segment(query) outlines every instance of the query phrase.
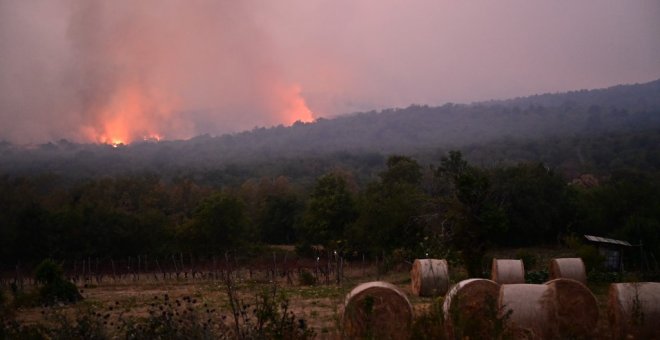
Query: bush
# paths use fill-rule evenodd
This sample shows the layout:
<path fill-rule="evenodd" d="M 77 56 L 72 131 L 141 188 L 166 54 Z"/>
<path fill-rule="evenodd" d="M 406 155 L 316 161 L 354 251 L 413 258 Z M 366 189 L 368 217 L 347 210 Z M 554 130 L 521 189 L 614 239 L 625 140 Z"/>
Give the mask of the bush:
<path fill-rule="evenodd" d="M 418 314 L 413 321 L 411 339 L 439 339 L 437 340 L 445 339 L 445 331 L 443 307 L 443 298 L 435 298 L 428 310 Z"/>
<path fill-rule="evenodd" d="M 299 279 L 299 284 L 302 286 L 310 286 L 316 284 L 316 279 L 312 273 L 307 270 L 303 269 L 300 274 Z"/>
<path fill-rule="evenodd" d="M 593 270 L 588 272 L 587 277 L 589 282 L 598 283 L 610 283 L 623 282 L 623 275 L 617 272 L 607 272 L 601 271 Z"/>
<path fill-rule="evenodd" d="M 167 293 L 162 300 L 156 297 L 157 303 L 152 303 L 148 311 L 149 316 L 145 320 L 127 319 L 120 319 L 118 327 L 124 335 L 124 339 L 204 339 L 227 338 L 229 328 L 225 324 L 223 319 L 218 319 L 214 314 L 215 310 L 206 308 L 205 312 L 197 312 L 197 300 L 190 297 L 185 297 L 181 300 L 171 301 Z"/>
<path fill-rule="evenodd" d="M 35 272 L 35 278 L 37 282 L 48 285 L 63 280 L 63 271 L 61 267 L 56 262 L 51 259 L 45 259 L 36 267 Z"/>
<path fill-rule="evenodd" d="M 35 270 L 35 277 L 37 281 L 43 285 L 39 291 L 39 299 L 41 304 L 51 305 L 59 302 L 66 303 L 73 303 L 83 299 L 78 291 L 77 287 L 72 283 L 64 279 L 63 275 L 63 271 L 61 267 L 51 259 L 46 259 L 39 264 Z"/>
<path fill-rule="evenodd" d="M 45 331 L 50 339 L 77 339 L 94 340 L 109 339 L 104 324 L 105 320 L 103 316 L 91 309 L 85 309 L 83 310 L 78 310 L 74 319 L 71 320 L 63 313 L 56 311 L 49 317 L 52 325 Z"/>
<path fill-rule="evenodd" d="M 537 256 L 534 254 L 526 250 L 519 250 L 516 254 L 517 258 L 522 260 L 525 268 L 526 270 L 530 270 L 536 267 L 537 261 Z"/>
<path fill-rule="evenodd" d="M 53 283 L 44 285 L 39 292 L 40 298 L 40 302 L 47 305 L 52 305 L 58 303 L 74 303 L 83 299 L 76 286 L 72 283 L 64 280 L 60 280 Z"/>
<path fill-rule="evenodd" d="M 527 271 L 525 275 L 525 279 L 526 283 L 533 284 L 540 284 L 546 282 L 549 278 L 549 274 L 547 270 L 540 270 L 538 271 Z"/>
<path fill-rule="evenodd" d="M 512 311 L 505 308 L 507 306 L 499 307 L 496 298 L 490 296 L 486 296 L 477 315 L 472 315 L 472 318 L 464 319 L 458 309 L 460 304 L 458 300 L 455 301 L 449 311 L 449 317 L 451 318 L 454 329 L 454 336 L 458 339 L 500 339 L 512 337 L 508 326 L 509 321 Z"/>
<path fill-rule="evenodd" d="M 578 257 L 582 258 L 583 261 L 588 272 L 595 271 L 601 271 L 603 268 L 603 263 L 605 259 L 603 255 L 601 255 L 596 247 L 589 245 L 582 245 L 577 248 L 576 252 Z"/>
<path fill-rule="evenodd" d="M 295 247 L 295 252 L 299 257 L 304 258 L 314 258 L 316 255 L 316 250 L 309 243 L 303 242 L 304 243 L 297 244 Z"/>
<path fill-rule="evenodd" d="M 227 291 L 232 314 L 232 319 L 233 323 L 232 332 L 228 332 L 229 338 L 250 339 L 313 339 L 316 333 L 310 328 L 309 328 L 305 319 L 296 317 L 293 311 L 289 311 L 289 301 L 284 294 L 277 294 L 275 285 L 272 290 L 265 290 L 257 294 L 252 305 L 238 298 L 234 290 L 232 281 L 227 281 Z"/>
<path fill-rule="evenodd" d="M 29 323 L 22 324 L 13 318 L 5 320 L 0 326 L 0 339 L 77 339 L 94 340 L 109 339 L 106 330 L 105 323 L 106 318 L 90 309 L 77 310 L 74 318 L 70 319 L 59 309 L 49 308 L 42 311 L 45 322 L 37 324 Z"/>

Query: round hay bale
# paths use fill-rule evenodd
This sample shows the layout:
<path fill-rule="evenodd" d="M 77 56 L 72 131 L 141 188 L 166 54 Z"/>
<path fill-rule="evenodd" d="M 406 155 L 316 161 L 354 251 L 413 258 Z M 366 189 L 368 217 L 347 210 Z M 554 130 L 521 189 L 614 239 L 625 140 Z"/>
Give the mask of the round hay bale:
<path fill-rule="evenodd" d="M 556 258 L 551 260 L 550 265 L 550 279 L 566 278 L 575 280 L 585 284 L 587 283 L 587 279 L 585 266 L 581 258 Z"/>
<path fill-rule="evenodd" d="M 623 283 L 611 284 L 609 289 L 608 308 L 608 313 L 611 329 L 613 334 L 613 338 L 627 338 L 629 335 L 635 338 L 643 339 L 660 338 L 660 283 L 656 282 L 645 282 L 641 283 Z"/>
<path fill-rule="evenodd" d="M 553 329 L 555 309 L 555 298 L 554 287 L 546 285 L 528 284 L 508 284 L 500 286 L 498 306 L 501 318 L 506 318 L 508 322 L 508 330 L 517 338 L 544 339 L 553 338 L 555 334 Z"/>
<path fill-rule="evenodd" d="M 525 283 L 525 274 L 524 265 L 522 260 L 506 259 L 496 259 L 494 258 L 492 263 L 491 278 L 494 281 L 500 284 L 512 284 Z"/>
<path fill-rule="evenodd" d="M 425 297 L 434 296 L 445 295 L 449 287 L 449 278 L 447 261 L 443 259 L 416 259 L 413 263 L 411 271 L 411 289 L 414 295 Z"/>
<path fill-rule="evenodd" d="M 443 305 L 443 312 L 445 320 L 445 326 L 448 339 L 468 337 L 473 338 L 488 338 L 494 331 L 494 324 L 490 322 L 488 313 L 491 311 L 484 307 L 490 305 L 495 312 L 497 308 L 497 302 L 500 286 L 496 282 L 485 279 L 468 279 L 460 282 L 452 286 L 445 298 Z M 478 334 L 464 334 L 474 332 L 475 330 Z"/>
<path fill-rule="evenodd" d="M 413 308 L 406 295 L 394 285 L 386 282 L 376 281 L 361 284 L 354 288 L 346 297 L 342 316 L 343 336 L 348 338 L 408 339 L 413 318 Z"/>
<path fill-rule="evenodd" d="M 555 316 L 559 333 L 562 338 L 592 338 L 598 322 L 599 314 L 598 304 L 597 300 L 588 287 L 580 282 L 570 279 L 555 279 L 545 283 L 545 285 L 552 287 L 555 294 L 556 312 Z"/>

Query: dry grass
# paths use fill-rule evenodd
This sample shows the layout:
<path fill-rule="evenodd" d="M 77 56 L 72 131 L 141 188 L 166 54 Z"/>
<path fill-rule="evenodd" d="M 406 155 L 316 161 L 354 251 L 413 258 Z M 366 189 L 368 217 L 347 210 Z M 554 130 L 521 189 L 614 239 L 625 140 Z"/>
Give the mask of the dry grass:
<path fill-rule="evenodd" d="M 344 270 L 344 277 L 341 284 L 337 284 L 331 276 L 329 284 L 325 285 L 325 280 L 319 277 L 320 284 L 309 286 L 301 286 L 295 276 L 291 285 L 286 278 L 276 277 L 277 289 L 290 299 L 290 308 L 297 316 L 306 320 L 309 326 L 315 330 L 318 338 L 334 338 L 337 334 L 341 307 L 348 292 L 362 282 L 381 280 L 392 283 L 407 294 L 417 315 L 429 308 L 434 299 L 412 295 L 410 280 L 410 266 L 403 265 L 386 275 L 377 275 L 376 266 L 361 267 L 361 263 L 355 264 L 346 263 Z M 166 294 L 173 300 L 190 297 L 198 300 L 197 308 L 211 308 L 229 315 L 228 299 L 225 284 L 220 280 L 155 280 L 146 276 L 137 281 L 128 280 L 115 282 L 107 280 L 100 284 L 81 288 L 85 300 L 77 305 L 60 307 L 63 312 L 73 314 L 79 308 L 92 307 L 106 309 L 112 307 L 114 311 L 120 310 L 128 316 L 146 317 L 151 303 L 157 298 L 161 299 Z M 239 274 L 240 279 L 236 281 L 236 290 L 239 298 L 251 301 L 262 289 L 272 289 L 273 285 L 268 276 L 256 274 L 250 280 L 246 270 Z M 607 316 L 607 304 L 609 284 L 598 284 L 588 283 L 598 302 L 599 319 L 596 329 L 597 338 L 609 338 L 610 332 Z M 537 262 L 538 268 L 526 268 L 532 270 L 545 268 L 551 258 L 576 256 L 565 249 L 536 249 L 532 251 L 538 257 Z M 22 308 L 16 311 L 17 318 L 23 322 L 34 323 L 43 321 L 42 307 Z M 468 277 L 460 267 L 451 266 L 450 279 L 452 284 Z M 489 256 L 514 258 L 519 249 L 493 251 Z M 11 301 L 11 294 L 6 294 L 9 299 Z"/>

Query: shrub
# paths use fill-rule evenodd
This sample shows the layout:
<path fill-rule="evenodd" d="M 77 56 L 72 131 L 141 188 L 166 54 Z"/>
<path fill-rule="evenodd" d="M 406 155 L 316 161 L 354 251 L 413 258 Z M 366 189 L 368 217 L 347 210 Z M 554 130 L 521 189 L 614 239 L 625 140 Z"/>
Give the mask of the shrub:
<path fill-rule="evenodd" d="M 295 246 L 295 252 L 299 257 L 306 258 L 311 258 L 315 257 L 315 253 L 316 253 L 315 249 L 309 243 L 305 242 L 301 243 L 300 243 Z"/>
<path fill-rule="evenodd" d="M 48 285 L 63 280 L 63 271 L 61 267 L 56 262 L 51 259 L 45 259 L 36 267 L 35 272 L 35 278 L 37 282 Z"/>
<path fill-rule="evenodd" d="M 601 271 L 603 268 L 603 263 L 605 259 L 603 255 L 601 255 L 596 247 L 589 245 L 580 245 L 576 250 L 578 257 L 582 258 L 583 261 L 588 272 L 595 271 Z"/>
<path fill-rule="evenodd" d="M 466 319 L 462 317 L 460 311 L 456 308 L 460 305 L 457 300 L 449 311 L 449 317 L 451 318 L 454 329 L 454 336 L 458 339 L 496 339 L 511 338 L 511 333 L 509 327 L 509 321 L 512 311 L 506 308 L 506 306 L 498 307 L 497 299 L 490 296 L 485 296 L 482 307 L 476 315 L 472 315 L 471 318 Z"/>
<path fill-rule="evenodd" d="M 299 284 L 303 286 L 310 286 L 316 284 L 316 279 L 312 273 L 307 270 L 303 269 L 300 273 L 299 278 Z"/>
<path fill-rule="evenodd" d="M 517 258 L 522 260 L 524 264 L 524 266 L 526 270 L 530 270 L 536 267 L 537 261 L 537 256 L 534 254 L 526 250 L 519 250 L 516 254 Z"/>
<path fill-rule="evenodd" d="M 436 339 L 440 340 L 445 339 L 444 319 L 443 306 L 443 297 L 434 299 L 428 310 L 418 314 L 413 321 L 411 339 Z"/>
<path fill-rule="evenodd" d="M 128 319 L 120 318 L 118 327 L 126 339 L 205 339 L 226 338 L 229 329 L 224 322 L 224 317 L 219 319 L 214 313 L 215 309 L 207 309 L 200 313 L 196 308 L 197 300 L 186 296 L 181 300 L 171 301 L 168 295 L 164 295 L 162 300 L 152 303 L 148 311 L 149 316 L 145 320 Z"/>
<path fill-rule="evenodd" d="M 96 312 L 91 309 L 86 309 L 82 310 L 78 310 L 74 319 L 70 320 L 66 315 L 56 310 L 48 318 L 51 322 L 51 326 L 42 331 L 47 334 L 49 339 L 79 339 L 92 340 L 109 339 L 104 324 L 104 319 L 101 313 Z"/>
<path fill-rule="evenodd" d="M 549 274 L 547 270 L 540 270 L 538 271 L 527 271 L 525 275 L 525 279 L 526 283 L 535 284 L 540 284 L 546 282 L 549 278 Z"/>
<path fill-rule="evenodd" d="M 51 259 L 46 259 L 39 264 L 35 270 L 35 277 L 37 281 L 43 285 L 39 291 L 39 299 L 42 304 L 51 305 L 59 302 L 66 303 L 73 303 L 83 299 L 74 284 L 64 279 L 63 275 L 63 271 L 61 267 Z"/>

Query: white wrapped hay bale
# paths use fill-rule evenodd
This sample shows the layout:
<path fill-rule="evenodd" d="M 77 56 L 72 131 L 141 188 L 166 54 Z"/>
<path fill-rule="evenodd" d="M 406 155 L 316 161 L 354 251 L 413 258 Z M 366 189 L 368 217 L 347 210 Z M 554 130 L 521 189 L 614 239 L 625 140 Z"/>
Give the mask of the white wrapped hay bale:
<path fill-rule="evenodd" d="M 497 302 L 500 285 L 493 281 L 485 279 L 468 279 L 455 284 L 449 291 L 446 296 L 443 305 L 443 312 L 445 320 L 445 326 L 448 338 L 452 339 L 458 337 L 463 337 L 466 330 L 477 330 L 480 334 L 485 335 L 493 334 L 493 323 L 489 321 L 488 308 L 489 304 L 493 309 L 497 309 Z"/>
<path fill-rule="evenodd" d="M 580 282 L 569 279 L 556 279 L 540 285 L 532 284 L 516 284 L 502 285 L 500 289 L 499 304 L 500 316 L 508 315 L 508 328 L 514 337 L 519 338 L 547 339 L 552 338 L 589 338 L 597 325 L 598 319 L 598 308 L 597 301 L 589 289 Z"/>
<path fill-rule="evenodd" d="M 551 287 L 546 285 L 528 284 L 507 284 L 500 287 L 499 300 L 500 315 L 503 317 L 508 314 L 508 328 L 512 331 L 516 338 L 521 337 L 536 339 L 553 338 L 553 316 L 555 312 L 554 293 Z"/>
<path fill-rule="evenodd" d="M 411 271 L 411 289 L 413 294 L 424 297 L 445 295 L 449 287 L 449 274 L 447 261 L 443 259 L 416 259 L 413 264 Z"/>
<path fill-rule="evenodd" d="M 394 285 L 386 282 L 378 281 L 360 284 L 347 295 L 344 306 L 342 318 L 343 332 L 343 337 L 350 338 L 403 339 L 408 338 L 413 318 L 413 308 L 406 295 Z"/>
<path fill-rule="evenodd" d="M 609 289 L 608 306 L 608 313 L 611 329 L 613 334 L 613 338 L 626 338 L 630 336 L 641 339 L 656 339 L 660 338 L 660 283 L 656 282 L 643 282 L 639 283 L 623 283 L 611 284 Z"/>
<path fill-rule="evenodd" d="M 491 280 L 496 282 L 500 284 L 512 284 L 525 283 L 525 274 L 524 265 L 522 260 L 508 259 L 498 259 L 494 258 L 492 263 L 491 274 Z"/>
<path fill-rule="evenodd" d="M 550 279 L 566 278 L 575 280 L 585 284 L 587 283 L 587 279 L 585 265 L 581 258 L 556 258 L 551 260 L 550 265 Z"/>

